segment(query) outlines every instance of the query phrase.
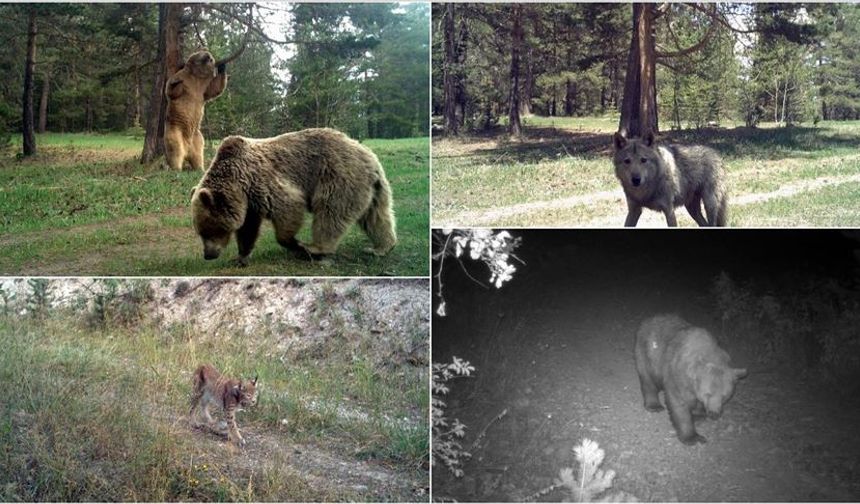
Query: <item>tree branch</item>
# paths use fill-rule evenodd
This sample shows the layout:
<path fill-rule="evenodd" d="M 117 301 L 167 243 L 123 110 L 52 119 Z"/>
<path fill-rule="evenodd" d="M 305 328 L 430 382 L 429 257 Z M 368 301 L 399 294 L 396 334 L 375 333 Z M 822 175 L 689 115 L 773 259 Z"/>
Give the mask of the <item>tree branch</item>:
<path fill-rule="evenodd" d="M 698 51 L 708 43 L 716 29 L 718 23 L 713 19 L 716 14 L 716 4 L 711 4 L 711 10 L 708 14 L 712 19 L 707 31 L 703 37 L 696 43 L 686 48 L 670 52 L 666 52 L 659 50 L 655 50 L 655 54 L 656 58 L 674 58 L 679 57 Z"/>

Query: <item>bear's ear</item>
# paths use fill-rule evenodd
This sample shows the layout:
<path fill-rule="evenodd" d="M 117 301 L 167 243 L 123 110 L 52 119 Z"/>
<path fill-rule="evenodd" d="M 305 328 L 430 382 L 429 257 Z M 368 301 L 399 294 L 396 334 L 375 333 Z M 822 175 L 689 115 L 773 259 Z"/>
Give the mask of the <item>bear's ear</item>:
<path fill-rule="evenodd" d="M 649 130 L 646 133 L 643 137 L 644 142 L 647 147 L 650 147 L 654 144 L 655 138 L 654 132 Z"/>
<path fill-rule="evenodd" d="M 194 195 L 198 188 L 198 186 L 194 186 L 191 188 L 190 195 L 191 199 L 193 199 Z"/>
<path fill-rule="evenodd" d="M 204 206 L 208 208 L 214 208 L 214 196 L 212 192 L 207 188 L 200 188 L 197 193 L 199 199 Z"/>
<path fill-rule="evenodd" d="M 624 148 L 627 143 L 627 139 L 622 131 L 619 131 L 614 134 L 613 140 L 614 138 L 614 145 L 616 150 L 620 150 Z"/>
<path fill-rule="evenodd" d="M 218 157 L 222 159 L 236 155 L 243 150 L 247 143 L 243 137 L 239 136 L 229 136 L 223 140 L 218 150 Z"/>
<path fill-rule="evenodd" d="M 748 373 L 746 368 L 734 368 L 733 371 L 735 375 L 735 379 L 741 379 L 746 377 Z"/>

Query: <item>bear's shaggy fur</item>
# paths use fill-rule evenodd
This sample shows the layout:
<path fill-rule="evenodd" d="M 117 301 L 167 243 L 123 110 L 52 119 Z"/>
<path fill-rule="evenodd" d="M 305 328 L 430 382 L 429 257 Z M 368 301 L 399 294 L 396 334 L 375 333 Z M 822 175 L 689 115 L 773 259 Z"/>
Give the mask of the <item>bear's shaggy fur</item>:
<path fill-rule="evenodd" d="M 238 262 L 245 265 L 257 239 L 262 219 L 272 220 L 278 243 L 290 249 L 303 249 L 313 257 L 334 252 L 341 237 L 353 222 L 358 222 L 373 243 L 372 253 L 385 256 L 396 244 L 395 223 L 390 188 L 381 165 L 372 151 L 338 131 L 331 129 L 307 129 L 267 139 L 252 139 L 233 135 L 223 140 L 211 165 L 194 191 L 192 198 L 192 212 L 195 229 L 204 243 L 204 259 L 216 259 L 235 231 L 239 253 Z M 313 214 L 312 243 L 305 245 L 297 243 L 295 236 L 302 224 L 306 210 Z"/>
<path fill-rule="evenodd" d="M 168 99 L 165 120 L 164 143 L 166 161 L 171 169 L 181 170 L 187 160 L 193 170 L 202 170 L 204 142 L 200 127 L 204 114 L 205 102 L 215 98 L 223 92 L 227 84 L 227 77 L 224 65 L 216 66 L 216 61 L 210 53 L 204 50 L 190 55 L 182 68 L 167 81 L 165 93 Z"/>
<path fill-rule="evenodd" d="M 649 411 L 663 411 L 657 394 L 662 390 L 671 419 L 680 440 L 686 444 L 705 443 L 706 439 L 695 432 L 693 417 L 706 415 L 715 420 L 721 413 L 723 406 L 732 396 L 737 380 L 746 376 L 747 370 L 728 367 L 729 355 L 719 347 L 714 339 L 705 329 L 694 327 L 676 315 L 659 315 L 643 321 L 637 333 L 635 347 L 635 357 L 645 408 Z"/>

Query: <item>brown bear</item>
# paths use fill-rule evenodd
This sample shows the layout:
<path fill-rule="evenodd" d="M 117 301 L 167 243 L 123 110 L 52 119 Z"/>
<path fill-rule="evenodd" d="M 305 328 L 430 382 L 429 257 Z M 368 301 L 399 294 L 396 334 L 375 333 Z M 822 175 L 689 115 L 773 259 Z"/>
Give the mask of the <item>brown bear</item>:
<path fill-rule="evenodd" d="M 186 160 L 194 170 L 202 170 L 204 142 L 200 127 L 204 114 L 204 103 L 220 95 L 226 87 L 227 79 L 224 62 L 217 62 L 208 51 L 202 50 L 190 55 L 180 70 L 170 78 L 166 85 L 167 105 L 165 120 L 164 143 L 166 160 L 169 167 L 175 170 L 182 170 Z"/>
<path fill-rule="evenodd" d="M 305 251 L 312 256 L 320 256 L 334 252 L 341 237 L 353 222 L 358 222 L 375 246 L 370 250 L 377 255 L 386 255 L 396 244 L 395 224 L 390 188 L 381 164 L 371 150 L 337 130 L 323 128 L 287 133 L 270 139 L 254 139 L 231 135 L 223 140 L 210 166 L 193 192 L 192 213 L 194 226 L 204 245 L 204 258 L 208 260 L 217 258 L 235 231 L 240 265 L 246 265 L 259 233 L 262 219 L 272 221 L 278 243 L 287 248 Z M 313 214 L 312 241 L 309 245 L 300 244 L 295 237 L 303 222 L 306 209 Z"/>
<path fill-rule="evenodd" d="M 645 408 L 649 411 L 658 412 L 663 410 L 657 394 L 661 389 L 664 393 L 664 399 L 679 439 L 686 444 L 705 443 L 706 439 L 695 431 L 693 417 L 707 416 L 712 419 L 718 418 L 724 405 L 732 396 L 737 380 L 746 376 L 747 370 L 728 367 L 729 356 L 705 329 L 694 327 L 676 315 L 658 315 L 643 321 L 636 335 L 635 357 Z"/>

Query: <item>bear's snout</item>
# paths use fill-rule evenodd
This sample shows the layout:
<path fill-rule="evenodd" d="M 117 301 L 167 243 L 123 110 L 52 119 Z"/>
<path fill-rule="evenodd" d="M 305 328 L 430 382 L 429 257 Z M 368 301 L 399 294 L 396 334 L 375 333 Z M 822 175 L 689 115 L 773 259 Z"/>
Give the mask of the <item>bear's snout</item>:
<path fill-rule="evenodd" d="M 641 184 L 642 180 L 641 175 L 637 173 L 633 173 L 631 176 L 631 182 L 634 187 L 638 187 Z"/>
<path fill-rule="evenodd" d="M 212 260 L 217 259 L 220 255 L 220 251 L 216 251 L 206 250 L 204 252 L 204 259 L 207 260 Z"/>

